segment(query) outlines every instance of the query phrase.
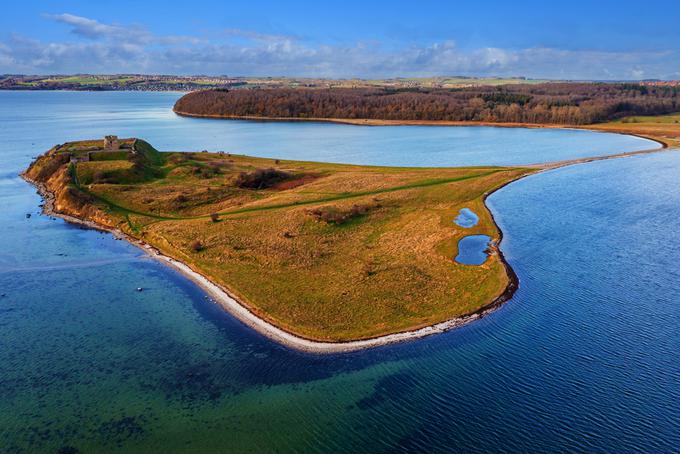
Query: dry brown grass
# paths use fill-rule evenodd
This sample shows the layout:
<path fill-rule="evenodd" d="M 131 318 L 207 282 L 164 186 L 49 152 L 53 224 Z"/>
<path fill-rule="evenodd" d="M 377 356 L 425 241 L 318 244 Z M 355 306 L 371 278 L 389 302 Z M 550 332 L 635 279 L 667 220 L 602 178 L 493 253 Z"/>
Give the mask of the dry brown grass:
<path fill-rule="evenodd" d="M 493 253 L 483 266 L 464 266 L 454 262 L 458 240 L 468 234 L 486 234 L 497 240 L 499 233 L 482 201 L 486 193 L 535 169 L 487 167 L 438 169 L 373 167 L 286 161 L 204 153 L 167 155 L 159 178 L 132 184 L 89 184 L 85 189 L 108 206 L 108 215 L 124 231 L 147 242 L 169 255 L 184 262 L 225 287 L 256 314 L 291 332 L 309 338 L 338 341 L 371 337 L 425 326 L 479 310 L 499 296 L 508 285 L 508 277 L 499 256 Z M 293 184 L 261 189 L 240 188 L 234 183 L 239 174 L 273 167 L 292 176 Z M 472 208 L 481 219 L 473 229 L 461 229 L 452 222 L 462 207 Z M 77 164 L 78 177 L 84 181 L 113 162 L 92 162 Z M 209 178 L 192 169 L 207 167 L 220 169 Z"/>

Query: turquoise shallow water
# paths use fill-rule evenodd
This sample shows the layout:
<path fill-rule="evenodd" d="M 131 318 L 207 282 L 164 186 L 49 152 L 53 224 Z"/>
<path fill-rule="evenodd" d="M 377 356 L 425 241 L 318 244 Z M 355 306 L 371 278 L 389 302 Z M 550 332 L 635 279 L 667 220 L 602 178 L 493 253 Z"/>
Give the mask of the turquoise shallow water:
<path fill-rule="evenodd" d="M 57 142 L 111 133 L 141 135 L 163 149 L 225 149 L 264 155 L 274 154 L 256 144 L 274 144 L 282 157 L 337 160 L 420 165 L 428 159 L 426 134 L 441 148 L 451 146 L 448 134 L 467 134 L 474 143 L 478 129 L 446 132 L 447 128 L 390 128 L 400 137 L 392 142 L 389 129 L 308 124 L 303 135 L 298 125 L 182 120 L 168 113 L 174 94 L 104 93 L 0 93 L 0 388 L 0 451 L 51 452 L 69 446 L 83 452 L 173 452 L 307 450 L 338 452 L 412 450 L 443 451 L 617 451 L 674 452 L 680 444 L 680 195 L 680 153 L 673 152 L 580 165 L 525 178 L 492 195 L 488 202 L 506 236 L 501 247 L 522 282 L 514 298 L 494 313 L 461 329 L 415 342 L 343 355 L 317 356 L 288 351 L 245 328 L 207 300 L 200 290 L 167 268 L 143 256 L 138 249 L 108 236 L 37 215 L 40 198 L 16 174 L 32 157 Z M 566 131 L 564 141 L 553 135 L 550 148 L 516 152 L 534 158 L 573 157 L 586 148 L 602 153 L 649 147 L 646 141 L 594 133 L 605 146 L 590 143 L 583 133 Z M 497 136 L 475 159 L 507 158 L 506 130 L 492 130 Z M 473 163 L 458 156 L 454 151 L 437 155 L 442 164 Z M 544 131 L 524 131 L 523 141 L 530 143 Z"/>

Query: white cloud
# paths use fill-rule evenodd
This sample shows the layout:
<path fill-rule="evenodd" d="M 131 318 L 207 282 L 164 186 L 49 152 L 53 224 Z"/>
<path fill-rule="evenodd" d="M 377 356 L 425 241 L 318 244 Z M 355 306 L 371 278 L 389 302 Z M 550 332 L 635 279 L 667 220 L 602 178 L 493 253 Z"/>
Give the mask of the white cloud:
<path fill-rule="evenodd" d="M 0 42 L 0 73 L 72 73 L 76 72 L 105 73 L 137 72 L 144 73 L 317 76 L 322 77 L 381 77 L 450 75 L 507 76 L 518 75 L 541 78 L 584 79 L 627 79 L 676 77 L 680 72 L 680 58 L 677 52 L 611 52 L 588 50 L 569 50 L 549 48 L 507 49 L 494 48 L 460 49 L 453 40 L 423 46 L 413 46 L 397 50 L 384 50 L 379 43 L 365 42 L 342 46 L 310 43 L 293 36 L 267 34 L 230 28 L 212 41 L 191 36 L 155 35 L 142 27 L 107 24 L 91 19 L 70 14 L 58 14 L 49 18 L 72 28 L 71 32 L 84 39 L 73 42 L 44 42 L 13 34 L 6 42 Z"/>
<path fill-rule="evenodd" d="M 267 42 L 286 41 L 292 41 L 297 40 L 297 37 L 289 35 L 282 35 L 261 33 L 254 31 L 235 28 L 230 28 L 223 30 L 224 35 L 229 36 L 238 37 L 253 41 Z"/>
<path fill-rule="evenodd" d="M 97 39 L 114 36 L 119 36 L 125 32 L 124 28 L 117 26 L 104 24 L 92 19 L 87 18 L 66 13 L 61 14 L 51 15 L 46 16 L 57 22 L 63 23 L 71 26 L 71 33 L 91 39 Z"/>

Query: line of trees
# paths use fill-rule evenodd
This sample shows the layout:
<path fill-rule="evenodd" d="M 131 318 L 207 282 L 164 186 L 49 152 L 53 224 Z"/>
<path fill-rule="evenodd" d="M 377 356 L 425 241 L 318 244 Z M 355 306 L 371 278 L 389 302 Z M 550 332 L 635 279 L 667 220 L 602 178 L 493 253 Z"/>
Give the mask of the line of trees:
<path fill-rule="evenodd" d="M 291 88 L 277 89 L 206 90 L 189 93 L 175 103 L 175 110 L 183 113 L 238 117 L 245 116 L 269 117 L 410 120 L 434 120 L 555 124 L 587 124 L 607 121 L 631 115 L 659 115 L 680 111 L 680 87 L 654 86 L 626 83 L 547 83 L 534 85 L 524 84 L 495 87 L 475 87 L 456 89 L 300 89 Z"/>

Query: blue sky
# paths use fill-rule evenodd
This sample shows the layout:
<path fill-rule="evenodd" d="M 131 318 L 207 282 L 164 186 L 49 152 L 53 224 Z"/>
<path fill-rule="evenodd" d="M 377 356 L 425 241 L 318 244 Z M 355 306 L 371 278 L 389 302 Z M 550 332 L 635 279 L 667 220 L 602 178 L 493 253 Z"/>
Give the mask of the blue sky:
<path fill-rule="evenodd" d="M 129 73 L 204 74 L 341 77 L 431 76 L 436 75 L 519 76 L 565 79 L 680 79 L 680 2 L 663 0 L 655 2 L 625 1 L 531 1 L 435 2 L 426 0 L 378 2 L 346 0 L 342 2 L 316 2 L 134 1 L 85 1 L 13 2 L 3 6 L 0 16 L 0 73 L 54 74 L 59 73 Z"/>

